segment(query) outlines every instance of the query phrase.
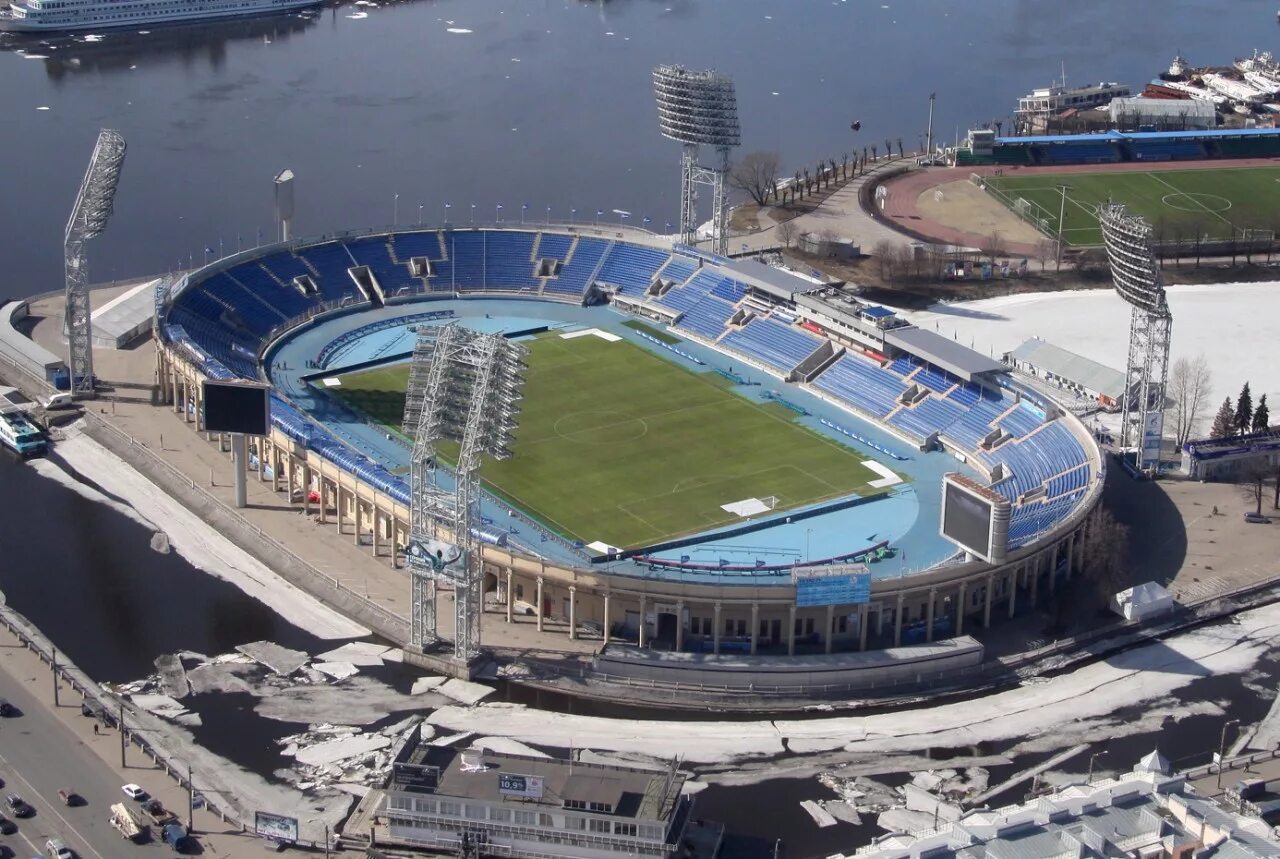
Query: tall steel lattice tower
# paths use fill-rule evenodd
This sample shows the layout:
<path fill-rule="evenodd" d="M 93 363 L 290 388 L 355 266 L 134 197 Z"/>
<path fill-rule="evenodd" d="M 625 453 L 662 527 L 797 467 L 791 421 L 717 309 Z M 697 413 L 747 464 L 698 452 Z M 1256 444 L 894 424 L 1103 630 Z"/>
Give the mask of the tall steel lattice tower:
<path fill-rule="evenodd" d="M 423 326 L 415 349 L 406 406 L 406 420 L 417 420 L 411 464 L 411 518 L 408 557 L 411 581 L 411 645 L 420 650 L 437 642 L 437 591 L 440 583 L 452 585 L 455 597 L 454 657 L 467 662 L 479 653 L 483 604 L 483 570 L 480 549 L 481 524 L 479 470 L 483 454 L 499 459 L 508 458 L 520 405 L 525 349 L 497 334 L 481 334 L 456 325 Z M 451 486 L 436 458 L 439 441 L 457 441 L 459 449 Z"/>
<path fill-rule="evenodd" d="M 86 243 L 102 233 L 113 210 L 113 202 L 126 150 L 125 140 L 119 132 L 103 128 L 99 134 L 92 156 L 64 234 L 64 255 L 66 286 L 65 332 L 67 336 L 71 394 L 77 397 L 90 397 L 94 394 L 91 316 Z"/>
<path fill-rule="evenodd" d="M 1128 214 L 1124 205 L 1110 202 L 1100 207 L 1099 216 L 1114 283 L 1118 293 L 1132 308 L 1125 390 L 1122 407 L 1121 450 L 1137 449 L 1137 467 L 1153 470 L 1159 462 L 1166 400 L 1166 384 L 1171 338 L 1172 316 L 1168 307 L 1159 266 L 1151 246 L 1152 227 L 1142 218 Z"/>
<path fill-rule="evenodd" d="M 661 65 L 654 69 L 653 77 L 662 135 L 683 144 L 679 230 L 682 242 L 693 246 L 697 239 L 697 186 L 710 186 L 712 194 L 712 249 L 716 254 L 726 255 L 728 246 L 728 209 L 725 190 L 725 182 L 729 167 L 729 150 L 741 144 L 735 86 L 731 78 L 711 71 L 691 71 L 679 66 Z M 701 165 L 699 156 L 701 144 L 715 147 L 717 160 L 710 166 Z"/>

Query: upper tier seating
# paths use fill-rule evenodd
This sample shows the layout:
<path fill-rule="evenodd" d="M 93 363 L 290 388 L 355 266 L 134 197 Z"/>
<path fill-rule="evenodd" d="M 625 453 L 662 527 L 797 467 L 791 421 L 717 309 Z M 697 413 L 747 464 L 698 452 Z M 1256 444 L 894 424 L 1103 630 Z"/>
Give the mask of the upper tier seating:
<path fill-rule="evenodd" d="M 657 272 L 670 258 L 670 253 L 659 249 L 630 245 L 617 245 L 610 252 L 596 280 L 619 285 L 623 294 L 640 294 L 650 286 Z"/>

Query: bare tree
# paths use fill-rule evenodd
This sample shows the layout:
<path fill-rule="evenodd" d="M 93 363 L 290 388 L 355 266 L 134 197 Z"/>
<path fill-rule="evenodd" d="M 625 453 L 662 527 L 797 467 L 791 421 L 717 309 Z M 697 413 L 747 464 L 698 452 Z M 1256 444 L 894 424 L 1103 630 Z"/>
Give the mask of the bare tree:
<path fill-rule="evenodd" d="M 1174 362 L 1170 374 L 1167 394 L 1172 401 L 1176 444 L 1179 448 L 1191 438 L 1204 418 L 1211 388 L 1212 376 L 1207 358 L 1202 352 L 1193 358 L 1181 357 Z"/>
<path fill-rule="evenodd" d="M 784 243 L 787 248 L 791 247 L 796 237 L 798 229 L 794 220 L 787 220 L 780 223 L 777 228 L 778 236 Z"/>
<path fill-rule="evenodd" d="M 1003 255 L 1005 249 L 1003 240 L 1001 238 L 998 231 L 993 231 L 989 236 L 984 239 L 981 250 L 993 264 L 999 256 Z"/>
<path fill-rule="evenodd" d="M 780 158 L 777 152 L 767 151 L 753 151 L 743 155 L 730 169 L 728 178 L 731 186 L 746 193 L 758 206 L 764 206 L 770 191 L 773 187 L 778 173 Z"/>
<path fill-rule="evenodd" d="M 1041 267 L 1041 272 L 1044 273 L 1048 262 L 1056 259 L 1056 242 L 1051 239 L 1045 238 L 1038 241 L 1035 246 L 1034 254 Z"/>
<path fill-rule="evenodd" d="M 1266 483 L 1271 476 L 1273 466 L 1262 460 L 1245 460 L 1237 474 L 1237 481 L 1245 500 L 1252 502 L 1255 507 L 1255 514 L 1261 517 L 1262 503 Z"/>
<path fill-rule="evenodd" d="M 1109 603 L 1116 593 L 1127 585 L 1126 571 L 1127 567 L 1129 528 L 1117 521 L 1108 508 L 1100 507 L 1086 528 L 1081 548 L 1085 576 L 1092 582 L 1096 593 L 1102 603 Z"/>
<path fill-rule="evenodd" d="M 872 249 L 872 254 L 878 262 L 881 279 L 887 282 L 892 280 L 894 259 L 894 243 L 887 239 L 883 239 L 875 243 Z"/>

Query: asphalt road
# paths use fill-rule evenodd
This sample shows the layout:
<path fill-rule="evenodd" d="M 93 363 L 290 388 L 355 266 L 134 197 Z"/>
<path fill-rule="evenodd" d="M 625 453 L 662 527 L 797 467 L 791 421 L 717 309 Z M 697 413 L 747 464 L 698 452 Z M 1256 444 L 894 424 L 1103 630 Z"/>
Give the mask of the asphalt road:
<path fill-rule="evenodd" d="M 35 816 L 16 820 L 5 805 L 1 811 L 19 826 L 16 834 L 0 836 L 0 843 L 9 847 L 18 859 L 47 855 L 44 842 L 53 837 L 59 838 L 81 859 L 137 859 L 148 856 L 158 859 L 172 855 L 171 849 L 157 840 L 140 846 L 124 840 L 108 822 L 110 805 L 120 801 L 135 806 L 122 795 L 120 778 L 62 723 L 48 715 L 47 705 L 36 700 L 24 687 L 5 672 L 0 672 L 0 694 L 21 711 L 22 715 L 0 718 L 0 776 L 4 781 L 3 794 L 19 793 L 35 810 Z M 65 807 L 57 796 L 58 789 L 68 789 L 82 797 L 85 803 L 76 807 Z M 63 706 L 78 705 L 79 696 L 63 690 Z M 129 754 L 142 754 L 134 748 Z"/>

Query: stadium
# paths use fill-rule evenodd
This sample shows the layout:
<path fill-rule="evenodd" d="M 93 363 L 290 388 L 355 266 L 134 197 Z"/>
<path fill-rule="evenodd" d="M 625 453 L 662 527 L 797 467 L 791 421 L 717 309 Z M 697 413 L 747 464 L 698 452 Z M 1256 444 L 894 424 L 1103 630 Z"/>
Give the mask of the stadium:
<path fill-rule="evenodd" d="M 1087 428 L 1040 393 L 1020 387 L 998 363 L 832 286 L 753 260 L 729 260 L 643 234 L 578 227 L 446 228 L 348 234 L 264 246 L 217 261 L 163 286 L 157 294 L 157 372 L 165 401 L 201 431 L 201 380 L 260 379 L 272 388 L 270 434 L 259 440 L 251 462 L 260 479 L 397 567 L 411 527 L 410 440 L 399 426 L 415 333 L 424 326 L 456 324 L 517 339 L 529 350 L 525 406 L 510 459 L 484 465 L 484 591 L 490 616 L 535 615 L 539 632 L 553 618 L 568 636 L 703 653 L 819 654 L 935 641 L 1036 602 L 1081 569 L 1080 535 L 1101 492 L 1104 464 Z M 870 572 L 870 593 L 819 587 L 828 572 L 855 579 Z"/>

